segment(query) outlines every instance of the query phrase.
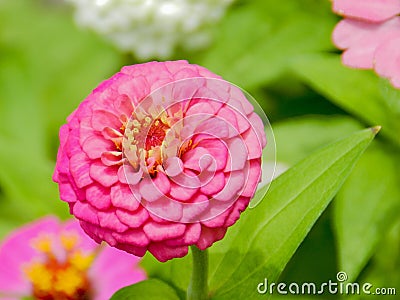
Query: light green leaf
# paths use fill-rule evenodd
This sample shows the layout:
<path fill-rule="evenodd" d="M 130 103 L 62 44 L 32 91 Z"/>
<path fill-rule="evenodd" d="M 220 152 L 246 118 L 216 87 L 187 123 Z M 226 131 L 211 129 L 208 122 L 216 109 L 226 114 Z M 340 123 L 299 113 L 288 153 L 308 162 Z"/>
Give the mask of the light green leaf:
<path fill-rule="evenodd" d="M 191 252 L 189 250 L 189 254 L 182 258 L 177 258 L 168 261 L 164 263 L 161 263 L 157 260 L 148 252 L 141 261 L 140 264 L 146 271 L 146 272 L 150 278 L 155 278 L 160 279 L 174 287 L 180 294 L 185 295 L 187 290 L 191 275 L 191 264 L 192 266 Z"/>
<path fill-rule="evenodd" d="M 258 284 L 266 278 L 270 281 L 275 281 L 311 228 L 338 190 L 352 169 L 355 163 L 371 141 L 376 133 L 376 129 L 368 129 L 356 133 L 318 151 L 293 167 L 273 181 L 269 191 L 263 200 L 255 209 L 246 211 L 238 222 L 221 242 L 213 246 L 213 252 L 221 255 L 213 255 L 211 262 L 210 287 L 214 299 L 253 299 L 257 296 L 266 297 L 258 294 L 256 289 Z"/>
<path fill-rule="evenodd" d="M 394 104 L 393 97 L 400 95 L 387 85 L 382 87 L 382 80 L 371 72 L 347 68 L 341 64 L 339 55 L 333 55 L 325 54 L 300 57 L 293 62 L 292 69 L 308 84 L 338 106 L 346 110 L 371 125 L 379 124 L 382 125 L 382 134 L 390 137 L 395 142 L 400 145 L 400 104 Z M 400 102 L 400 97 L 396 101 Z"/>
<path fill-rule="evenodd" d="M 345 116 L 320 116 L 314 115 L 312 116 L 305 116 L 288 119 L 273 124 L 273 129 L 277 148 L 276 153 L 278 162 L 283 162 L 291 164 L 295 163 L 306 157 L 319 148 L 325 145 L 341 138 L 350 132 L 354 132 L 363 128 L 355 119 Z"/>
<path fill-rule="evenodd" d="M 330 33 L 336 20 L 330 9 L 328 1 L 304 0 L 300 2 L 295 0 L 264 0 L 260 1 L 250 1 L 233 9 L 224 19 L 218 29 L 214 45 L 209 49 L 198 63 L 222 75 L 226 79 L 239 84 L 245 88 L 254 87 L 278 77 L 285 71 L 293 57 L 306 53 L 314 52 L 331 48 Z"/>
<path fill-rule="evenodd" d="M 356 279 L 359 274 L 373 254 L 376 247 L 382 238 L 393 224 L 400 213 L 400 190 L 398 172 L 399 161 L 389 149 L 373 145 L 363 156 L 357 164 L 354 170 L 336 197 L 334 209 L 335 232 L 337 236 L 338 244 L 339 268 L 347 273 L 350 281 Z"/>
<path fill-rule="evenodd" d="M 162 299 L 163 300 L 178 300 L 180 299 L 173 288 L 161 280 L 153 279 L 142 281 L 133 285 L 123 288 L 115 293 L 109 300 L 129 300 L 133 299 L 150 300 Z"/>

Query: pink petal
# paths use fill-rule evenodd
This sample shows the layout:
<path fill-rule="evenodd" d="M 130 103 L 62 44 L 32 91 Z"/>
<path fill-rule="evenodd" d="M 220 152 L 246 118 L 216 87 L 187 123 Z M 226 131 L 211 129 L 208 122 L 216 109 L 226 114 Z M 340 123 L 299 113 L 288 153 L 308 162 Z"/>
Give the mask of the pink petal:
<path fill-rule="evenodd" d="M 211 154 L 216 163 L 216 170 L 220 170 L 224 169 L 227 163 L 228 157 L 228 151 L 229 151 L 227 146 L 223 141 L 215 139 L 203 139 L 198 143 L 197 147 L 201 147 L 207 150 L 207 152 Z"/>
<path fill-rule="evenodd" d="M 106 166 L 99 160 L 96 161 L 91 163 L 90 166 L 90 177 L 98 182 L 102 185 L 106 187 L 109 187 L 113 185 L 119 180 L 117 172 L 118 172 L 118 168 L 115 166 Z"/>
<path fill-rule="evenodd" d="M 96 258 L 90 270 L 90 276 L 94 285 L 95 294 L 94 296 L 94 300 L 108 300 L 117 291 L 123 287 L 136 283 L 147 278 L 146 273 L 138 266 L 139 258 L 125 252 L 109 247 L 105 247 Z"/>
<path fill-rule="evenodd" d="M 28 296 L 30 295 L 31 289 L 30 283 L 26 280 L 22 271 L 23 266 L 30 262 L 37 254 L 36 250 L 31 245 L 32 240 L 42 234 L 57 234 L 60 228 L 59 221 L 54 217 L 47 217 L 35 222 L 24 226 L 13 232 L 2 241 L 0 248 L 0 293 L 18 294 Z"/>
<path fill-rule="evenodd" d="M 166 241 L 166 245 L 172 247 L 178 247 L 184 245 L 190 245 L 195 244 L 198 240 L 200 236 L 201 232 L 201 226 L 198 222 L 193 224 L 187 225 L 186 231 L 182 237 L 175 239 L 168 240 Z"/>
<path fill-rule="evenodd" d="M 219 192 L 224 188 L 225 184 L 225 174 L 224 176 L 223 172 L 218 172 L 212 175 L 214 175 L 215 176 L 210 175 L 212 176 L 211 180 L 209 180 L 207 184 L 203 185 L 200 190 L 200 191 L 206 195 L 213 195 Z"/>
<path fill-rule="evenodd" d="M 256 160 L 251 160 L 249 164 L 245 168 L 244 172 L 246 175 L 246 180 L 245 184 L 244 189 L 241 194 L 243 196 L 252 198 L 257 188 L 257 186 L 261 179 L 261 162 L 259 158 L 258 160 L 254 159 Z"/>
<path fill-rule="evenodd" d="M 89 223 L 98 225 L 99 223 L 97 212 L 90 204 L 83 202 L 79 201 L 73 204 L 72 211 L 74 215 L 74 216 L 80 220 L 85 221 Z"/>
<path fill-rule="evenodd" d="M 100 243 L 103 241 L 114 247 L 117 245 L 117 242 L 113 236 L 113 232 L 110 230 L 106 228 L 101 228 L 96 225 L 84 221 L 80 221 L 81 226 L 84 231 L 93 239 L 97 242 Z"/>
<path fill-rule="evenodd" d="M 62 230 L 61 232 L 73 233 L 78 234 L 79 238 L 79 242 L 78 246 L 80 250 L 87 251 L 93 251 L 100 246 L 96 243 L 84 232 L 79 223 L 76 219 L 70 219 L 63 224 Z"/>
<path fill-rule="evenodd" d="M 169 193 L 170 189 L 170 185 L 169 180 L 166 175 L 161 172 L 158 172 L 156 177 L 152 179 L 153 178 L 144 178 L 140 183 L 140 192 L 143 198 L 148 201 L 155 201 L 161 197 Z"/>
<path fill-rule="evenodd" d="M 199 217 L 209 206 L 209 201 L 207 196 L 200 194 L 199 194 L 193 198 L 191 202 L 186 203 L 182 203 L 182 207 L 183 209 L 181 222 L 186 223 L 191 223 L 199 221 Z"/>
<path fill-rule="evenodd" d="M 116 116 L 112 113 L 108 111 L 104 110 L 94 110 L 92 115 L 91 122 L 93 128 L 98 131 L 102 131 L 105 127 L 110 127 L 116 129 L 118 129 L 122 125 L 118 117 Z"/>
<path fill-rule="evenodd" d="M 211 229 L 207 227 L 203 226 L 202 225 L 202 229 L 200 237 L 197 243 L 196 244 L 199 249 L 203 250 L 209 247 L 215 242 L 223 238 L 225 234 L 227 229 L 225 228 L 219 228 Z"/>
<path fill-rule="evenodd" d="M 71 174 L 73 177 L 78 188 L 82 188 L 92 183 L 93 181 L 91 177 L 89 175 L 89 168 L 91 160 L 87 157 L 85 153 L 81 152 L 72 156 L 69 162 L 69 167 Z"/>
<path fill-rule="evenodd" d="M 112 187 L 111 188 L 111 201 L 114 206 L 120 208 L 122 208 L 129 211 L 134 211 L 138 208 L 140 204 L 140 200 L 139 196 L 134 195 L 128 185 L 116 185 Z"/>
<path fill-rule="evenodd" d="M 397 39 L 392 39 L 388 40 L 380 45 L 377 49 L 375 55 L 375 70 L 378 74 L 382 76 L 390 79 L 392 83 L 395 87 L 400 88 L 400 38 L 395 38 Z"/>
<path fill-rule="evenodd" d="M 229 174 L 231 175 L 226 175 L 226 183 L 224 189 L 216 195 L 214 197 L 216 200 L 229 202 L 235 200 L 237 196 L 237 194 L 242 188 L 243 190 L 243 185 L 245 182 L 245 177 L 242 171 L 234 171 Z"/>
<path fill-rule="evenodd" d="M 106 212 L 100 211 L 99 210 L 98 215 L 100 226 L 111 230 L 117 232 L 122 232 L 126 231 L 129 227 L 122 223 L 117 217 L 115 211 L 109 210 L 111 211 L 104 211 Z"/>
<path fill-rule="evenodd" d="M 210 215 L 212 216 L 212 217 L 206 220 L 202 220 L 201 224 L 202 224 L 209 228 L 217 228 L 222 227 L 225 223 L 231 211 L 232 210 L 227 208 L 229 207 L 224 207 L 222 206 L 217 209 L 212 211 Z"/>
<path fill-rule="evenodd" d="M 198 188 L 191 188 L 191 185 L 188 186 L 174 183 L 175 182 L 171 182 L 171 186 L 170 195 L 173 199 L 184 202 L 192 198 L 195 193 L 197 192 Z M 197 185 L 200 186 L 200 184 Z"/>
<path fill-rule="evenodd" d="M 358 18 L 363 19 L 369 21 L 376 22 L 383 21 L 392 17 L 400 13 L 400 2 L 396 0 L 335 0 L 333 2 L 333 10 L 337 13 L 344 16 Z"/>
<path fill-rule="evenodd" d="M 182 205 L 178 202 L 173 200 L 166 197 L 163 197 L 154 202 L 148 202 L 145 206 L 147 210 L 157 217 L 162 219 L 164 221 L 177 221 L 181 219 L 182 217 Z"/>
<path fill-rule="evenodd" d="M 76 194 L 71 184 L 69 183 L 59 183 L 59 190 L 61 199 L 64 201 L 72 203 L 77 201 L 78 199 Z"/>
<path fill-rule="evenodd" d="M 230 85 L 230 93 L 231 97 L 228 103 L 228 105 L 232 106 L 236 108 L 236 111 L 243 113 L 243 115 L 248 115 L 252 113 L 254 109 L 253 105 L 249 102 L 243 92 L 240 88 L 233 85 Z"/>
<path fill-rule="evenodd" d="M 101 158 L 102 163 L 107 166 L 119 165 L 122 164 L 122 153 L 118 151 L 108 151 L 110 152 L 106 152 L 102 153 Z"/>
<path fill-rule="evenodd" d="M 266 138 L 264 125 L 263 122 L 258 114 L 254 113 L 252 113 L 247 117 L 248 121 L 251 125 L 258 137 L 261 142 L 262 147 L 266 147 L 265 146 L 267 142 Z"/>
<path fill-rule="evenodd" d="M 162 243 L 155 243 L 150 245 L 149 250 L 160 262 L 164 262 L 168 260 L 173 258 L 177 258 L 185 256 L 188 252 L 188 246 L 178 247 L 168 247 L 166 246 Z"/>
<path fill-rule="evenodd" d="M 131 245 L 135 247 L 147 247 L 150 242 L 149 238 L 147 237 L 141 228 L 139 229 L 130 229 L 122 233 L 118 233 L 114 232 L 113 235 L 118 242 L 119 243 L 124 244 Z"/>
<path fill-rule="evenodd" d="M 239 218 L 242 211 L 243 212 L 247 206 L 250 201 L 250 198 L 243 197 L 239 197 L 236 202 L 235 201 L 233 208 L 229 211 L 231 212 L 229 216 L 226 220 L 224 226 L 224 227 L 228 227 L 232 226 Z"/>
<path fill-rule="evenodd" d="M 132 228 L 137 228 L 143 225 L 145 221 L 149 218 L 149 215 L 146 209 L 142 207 L 140 207 L 134 212 L 126 211 L 122 209 L 117 209 L 116 214 L 119 220 L 123 223 L 127 225 Z"/>
<path fill-rule="evenodd" d="M 127 95 L 123 94 L 118 97 L 114 105 L 120 114 L 126 114 L 124 115 L 129 116 L 132 114 L 133 110 L 133 103 L 132 101 Z"/>
<path fill-rule="evenodd" d="M 239 170 L 243 169 L 245 165 L 249 155 L 245 142 L 241 137 L 237 137 L 231 139 L 227 141 L 229 152 L 229 158 L 227 159 L 227 163 L 224 170 L 226 172 L 232 171 Z M 251 148 L 254 145 L 250 145 Z"/>
<path fill-rule="evenodd" d="M 200 172 L 205 168 L 203 167 L 202 169 L 201 165 L 207 165 L 204 167 L 208 167 L 209 164 L 210 166 L 210 159 L 212 162 L 213 158 L 209 152 L 205 148 L 201 147 L 197 147 L 188 151 L 182 156 L 182 160 L 184 164 L 185 168 L 187 168 L 195 171 Z"/>
<path fill-rule="evenodd" d="M 122 250 L 139 257 L 143 257 L 146 253 L 147 251 L 147 247 L 142 247 L 134 246 L 127 244 L 122 243 L 120 244 L 116 244 L 115 248 Z"/>
<path fill-rule="evenodd" d="M 111 204 L 110 189 L 103 186 L 97 185 L 90 185 L 86 190 L 86 198 L 89 203 L 94 207 L 100 210 L 104 210 L 110 207 Z"/>
<path fill-rule="evenodd" d="M 178 175 L 183 172 L 183 163 L 180 158 L 176 157 L 169 157 L 164 163 L 164 167 L 165 171 L 168 176 L 173 177 Z"/>
<path fill-rule="evenodd" d="M 143 229 L 146 235 L 153 241 L 161 241 L 165 240 L 179 237 L 183 235 L 185 231 L 186 227 L 186 225 L 178 223 L 163 224 L 159 224 L 154 222 L 151 222 L 144 225 Z"/>
<path fill-rule="evenodd" d="M 200 102 L 196 102 L 198 103 L 191 104 L 189 108 L 187 110 L 185 114 L 185 118 L 186 117 L 194 115 L 205 115 L 205 117 L 206 119 L 214 115 L 216 111 L 213 106 L 209 105 L 206 104 L 208 103 Z"/>
<path fill-rule="evenodd" d="M 247 147 L 248 159 L 252 159 L 261 157 L 262 155 L 262 141 L 257 132 L 255 132 L 253 128 L 251 128 L 241 135 L 243 136 L 244 142 Z"/>
<path fill-rule="evenodd" d="M 142 178 L 143 174 L 143 170 L 140 168 L 136 171 L 135 172 L 132 166 L 125 164 L 119 167 L 117 175 L 120 182 L 126 184 L 132 185 L 136 185 Z"/>
<path fill-rule="evenodd" d="M 221 139 L 229 137 L 229 125 L 223 120 L 217 118 L 213 118 L 207 120 L 203 122 L 196 128 L 195 133 L 198 134 L 205 134 L 215 138 Z"/>
<path fill-rule="evenodd" d="M 400 18 L 394 18 L 386 22 L 378 24 L 346 19 L 338 23 L 334 30 L 332 37 L 335 44 L 342 49 L 347 49 L 343 54 L 342 59 L 344 64 L 351 67 L 367 69 L 373 67 L 374 55 L 376 49 L 381 43 L 398 35 L 400 28 Z"/>
<path fill-rule="evenodd" d="M 115 146 L 111 141 L 107 140 L 106 140 L 101 136 L 91 135 L 93 136 L 88 137 L 83 143 L 82 147 L 83 149 L 86 153 L 89 158 L 92 159 L 100 158 L 103 152 L 111 151 L 115 150 Z"/>

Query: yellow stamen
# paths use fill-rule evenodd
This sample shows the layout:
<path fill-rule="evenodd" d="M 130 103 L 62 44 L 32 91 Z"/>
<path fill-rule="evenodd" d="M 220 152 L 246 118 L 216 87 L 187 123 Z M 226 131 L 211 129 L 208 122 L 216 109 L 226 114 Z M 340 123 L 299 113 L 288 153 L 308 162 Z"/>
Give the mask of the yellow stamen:
<path fill-rule="evenodd" d="M 33 295 L 34 299 L 66 299 L 70 300 L 77 299 L 82 299 L 90 294 L 91 288 L 87 272 L 91 265 L 94 259 L 94 253 L 86 253 L 77 247 L 79 244 L 79 238 L 78 234 L 72 231 L 66 231 L 61 233 L 59 237 L 47 235 L 40 236 L 32 241 L 33 246 L 41 252 L 40 261 L 34 261 L 30 263 L 23 270 L 27 278 L 32 283 Z M 53 244 L 57 245 L 56 250 L 62 250 L 57 246 L 62 246 L 65 255 L 61 255 L 62 259 L 58 259 L 59 255 L 53 254 Z"/>
<path fill-rule="evenodd" d="M 37 250 L 44 253 L 51 253 L 52 251 L 52 241 L 49 235 L 42 235 L 32 241 L 32 247 Z"/>
<path fill-rule="evenodd" d="M 75 234 L 70 234 L 63 232 L 65 233 L 61 233 L 60 238 L 61 243 L 65 250 L 69 252 L 70 251 L 76 247 L 79 239 L 77 235 Z"/>
<path fill-rule="evenodd" d="M 41 291 L 46 291 L 44 292 L 51 290 L 52 286 L 52 275 L 50 271 L 48 270 L 44 264 L 37 262 L 35 262 L 30 265 L 24 269 L 24 272 L 28 278 L 37 289 Z"/>
<path fill-rule="evenodd" d="M 55 278 L 54 288 L 57 292 L 64 293 L 69 296 L 71 297 L 75 295 L 78 290 L 85 284 L 84 279 L 79 271 L 71 267 L 63 270 L 60 270 L 56 273 Z"/>
<path fill-rule="evenodd" d="M 93 255 L 86 255 L 81 252 L 83 251 L 76 251 L 70 258 L 70 264 L 75 268 L 80 271 L 85 271 L 90 267 L 92 262 L 94 258 Z"/>

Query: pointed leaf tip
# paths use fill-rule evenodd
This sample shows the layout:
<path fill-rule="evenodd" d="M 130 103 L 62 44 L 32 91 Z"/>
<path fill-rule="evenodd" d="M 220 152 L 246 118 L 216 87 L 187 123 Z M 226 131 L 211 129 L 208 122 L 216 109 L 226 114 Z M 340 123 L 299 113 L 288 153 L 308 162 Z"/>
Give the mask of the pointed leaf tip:
<path fill-rule="evenodd" d="M 374 135 L 376 135 L 380 131 L 382 127 L 379 125 L 375 126 L 370 128 Z"/>

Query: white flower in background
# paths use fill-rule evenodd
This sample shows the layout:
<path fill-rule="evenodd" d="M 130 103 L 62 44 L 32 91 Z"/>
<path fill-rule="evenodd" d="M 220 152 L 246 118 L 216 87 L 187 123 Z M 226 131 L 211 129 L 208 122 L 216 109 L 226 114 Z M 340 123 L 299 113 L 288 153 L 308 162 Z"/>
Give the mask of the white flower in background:
<path fill-rule="evenodd" d="M 207 45 L 211 38 L 209 28 L 221 19 L 232 0 L 66 0 L 76 7 L 75 17 L 79 25 L 92 29 L 110 40 L 123 51 L 134 53 L 138 59 L 160 58 L 164 59 L 171 57 L 176 47 L 179 46 L 187 50 L 199 49 Z"/>

